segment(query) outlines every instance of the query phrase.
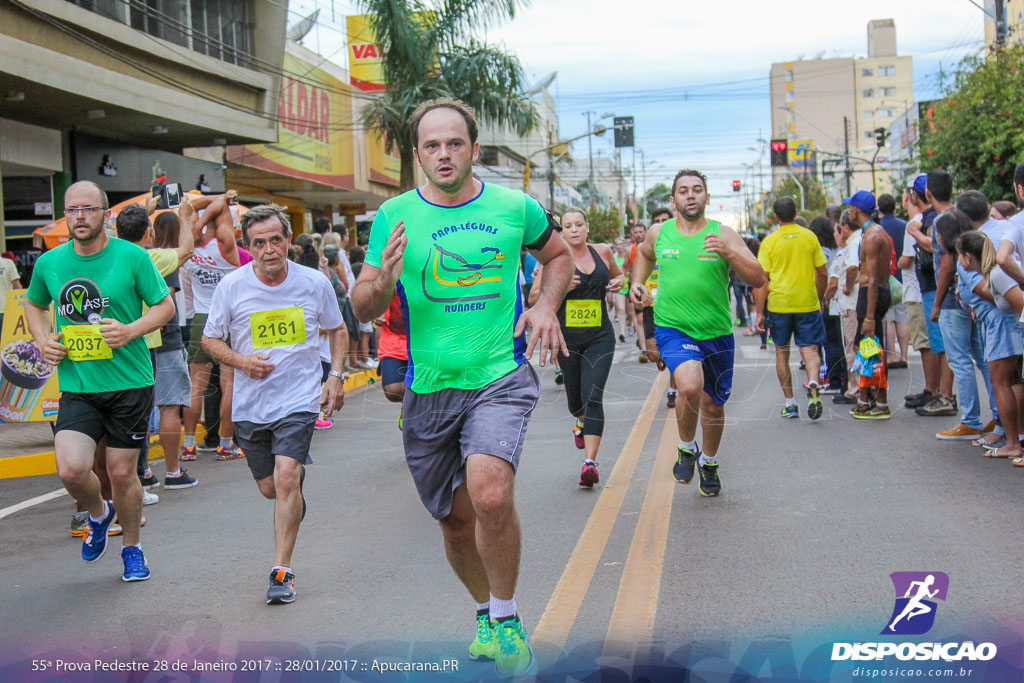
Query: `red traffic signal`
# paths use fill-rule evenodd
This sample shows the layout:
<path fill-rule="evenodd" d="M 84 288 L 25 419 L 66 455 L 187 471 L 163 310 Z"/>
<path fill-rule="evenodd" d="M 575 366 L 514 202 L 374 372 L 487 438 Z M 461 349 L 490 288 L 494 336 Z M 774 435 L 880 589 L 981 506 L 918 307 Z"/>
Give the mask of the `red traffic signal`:
<path fill-rule="evenodd" d="M 770 143 L 770 162 L 772 167 L 785 166 L 789 166 L 788 153 L 788 141 L 785 139 L 772 139 Z"/>
<path fill-rule="evenodd" d="M 733 180 L 732 183 L 732 187 L 734 192 L 740 192 L 741 190 L 741 181 L 739 180 Z"/>

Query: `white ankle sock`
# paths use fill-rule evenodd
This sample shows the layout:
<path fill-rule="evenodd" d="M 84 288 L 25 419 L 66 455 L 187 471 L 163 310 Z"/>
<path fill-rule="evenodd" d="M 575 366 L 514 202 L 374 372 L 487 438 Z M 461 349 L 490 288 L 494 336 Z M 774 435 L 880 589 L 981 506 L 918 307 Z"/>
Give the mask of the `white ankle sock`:
<path fill-rule="evenodd" d="M 688 441 L 682 441 L 682 439 L 679 443 L 679 448 L 693 452 L 697 452 L 697 444 L 695 440 Z"/>
<path fill-rule="evenodd" d="M 196 444 L 195 435 L 184 435 L 184 442 L 183 447 L 190 448 L 195 447 Z"/>
<path fill-rule="evenodd" d="M 489 611 L 490 605 L 490 601 L 482 603 L 476 603 L 477 612 L 485 611 Z"/>
<path fill-rule="evenodd" d="M 698 463 L 701 467 L 709 464 L 714 465 L 718 465 L 716 457 L 712 456 L 709 457 L 705 454 L 701 454 Z"/>
<path fill-rule="evenodd" d="M 490 616 L 492 621 L 499 619 L 510 617 L 516 615 L 516 609 L 515 598 L 508 600 L 503 600 L 496 598 L 492 593 L 490 596 Z"/>
<path fill-rule="evenodd" d="M 94 522 L 100 522 L 108 516 L 109 510 L 108 505 L 106 499 L 103 502 L 103 511 L 99 519 L 93 518 L 91 514 L 89 515 L 89 519 Z"/>

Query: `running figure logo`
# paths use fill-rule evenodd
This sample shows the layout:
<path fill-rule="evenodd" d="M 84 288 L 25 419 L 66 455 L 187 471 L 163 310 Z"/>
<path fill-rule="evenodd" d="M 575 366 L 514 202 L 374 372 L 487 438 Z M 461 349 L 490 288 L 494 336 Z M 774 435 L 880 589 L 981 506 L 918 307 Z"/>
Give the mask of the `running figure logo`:
<path fill-rule="evenodd" d="M 937 605 L 934 600 L 946 600 L 949 583 L 949 576 L 942 572 L 895 572 L 889 576 L 893 581 L 896 597 L 894 608 L 888 624 L 881 634 L 920 635 L 930 630 L 934 623 Z"/>
<path fill-rule="evenodd" d="M 423 293 L 428 300 L 442 303 L 480 301 L 499 298 L 500 294 L 496 291 L 486 292 L 478 292 L 475 286 L 480 284 L 502 282 L 501 272 L 505 255 L 497 247 L 482 247 L 479 261 L 471 261 L 458 254 L 446 250 L 435 243 L 433 249 L 429 252 L 422 276 Z M 428 291 L 428 282 L 431 289 L 443 288 L 433 295 Z"/>

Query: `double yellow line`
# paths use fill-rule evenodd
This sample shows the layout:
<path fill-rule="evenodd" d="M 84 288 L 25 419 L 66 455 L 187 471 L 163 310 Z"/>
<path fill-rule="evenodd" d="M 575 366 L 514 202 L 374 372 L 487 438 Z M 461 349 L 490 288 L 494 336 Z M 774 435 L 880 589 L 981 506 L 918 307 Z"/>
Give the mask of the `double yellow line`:
<path fill-rule="evenodd" d="M 671 512 L 672 495 L 675 485 L 670 476 L 677 433 L 673 413 L 667 413 L 652 472 L 624 568 L 604 645 L 604 654 L 631 658 L 636 646 L 648 643 L 652 638 Z M 541 618 L 533 633 L 533 641 L 541 657 L 550 663 L 563 651 L 621 508 L 623 501 L 667 384 L 667 375 L 660 372 L 653 384 L 627 440 Z"/>

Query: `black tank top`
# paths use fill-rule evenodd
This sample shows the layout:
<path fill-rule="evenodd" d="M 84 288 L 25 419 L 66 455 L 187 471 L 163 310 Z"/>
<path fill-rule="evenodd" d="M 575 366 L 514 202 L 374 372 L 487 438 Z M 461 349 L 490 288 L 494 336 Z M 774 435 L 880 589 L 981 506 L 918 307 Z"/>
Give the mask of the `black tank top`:
<path fill-rule="evenodd" d="M 610 278 L 608 268 L 604 261 L 592 246 L 587 245 L 595 265 L 594 269 L 590 274 L 582 273 L 577 267 L 574 273 L 580 277 L 579 285 L 567 293 L 558 310 L 558 318 L 566 342 L 570 344 L 586 343 L 603 339 L 606 335 L 614 337 L 614 331 L 606 306 L 605 299 Z"/>

